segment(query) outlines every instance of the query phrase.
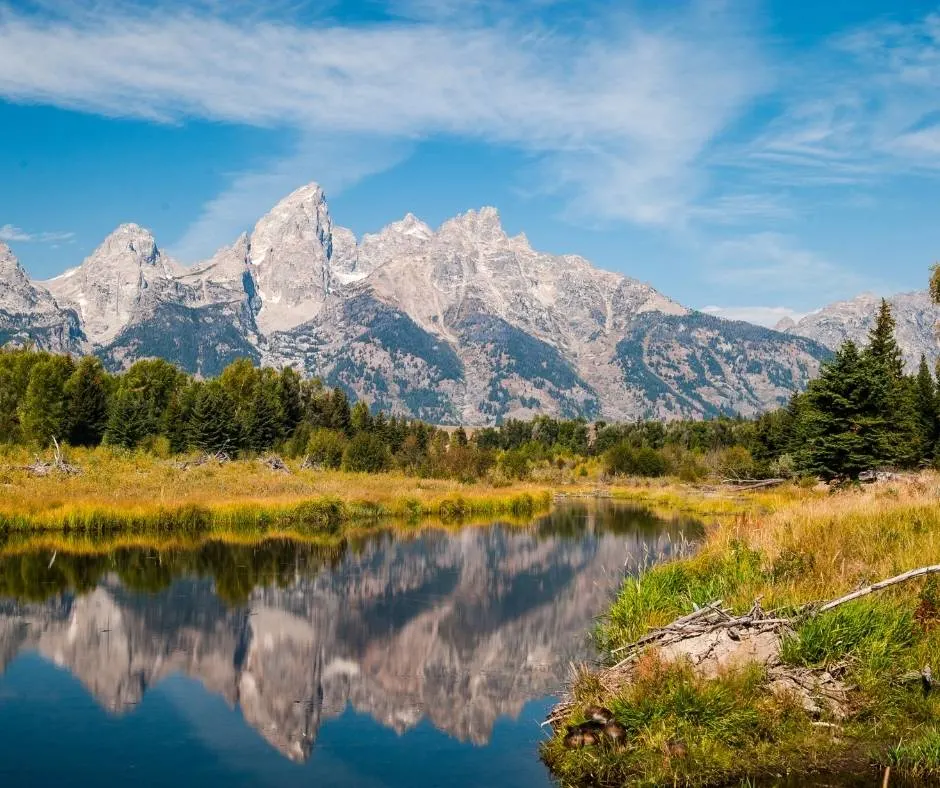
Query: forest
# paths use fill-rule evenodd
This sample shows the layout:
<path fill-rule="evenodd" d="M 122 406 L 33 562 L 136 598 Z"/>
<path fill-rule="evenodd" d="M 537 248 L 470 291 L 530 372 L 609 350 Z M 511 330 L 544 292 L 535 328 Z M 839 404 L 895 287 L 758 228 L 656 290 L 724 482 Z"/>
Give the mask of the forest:
<path fill-rule="evenodd" d="M 805 392 L 793 395 L 786 406 L 753 419 L 727 418 L 606 424 L 539 416 L 527 421 L 511 419 L 495 427 L 446 429 L 388 413 L 371 411 L 366 401 L 352 402 L 346 392 L 287 369 L 257 368 L 246 358 L 230 364 L 217 378 L 203 380 L 189 376 L 160 358 L 138 361 L 123 373 L 110 375 L 95 356 L 75 358 L 22 347 L 0 350 L 0 443 L 45 447 L 54 442 L 84 447 L 103 445 L 165 457 L 194 451 L 245 458 L 273 452 L 288 458 L 305 458 L 308 467 L 375 473 L 395 470 L 414 476 L 472 481 L 525 480 L 554 469 L 578 475 L 677 477 L 683 481 L 810 477 L 851 480 L 872 469 L 911 469 L 934 464 L 940 427 L 940 399 L 937 381 L 924 358 L 916 375 L 905 375 L 890 307 L 884 300 L 864 348 L 847 341 L 824 366 Z"/>

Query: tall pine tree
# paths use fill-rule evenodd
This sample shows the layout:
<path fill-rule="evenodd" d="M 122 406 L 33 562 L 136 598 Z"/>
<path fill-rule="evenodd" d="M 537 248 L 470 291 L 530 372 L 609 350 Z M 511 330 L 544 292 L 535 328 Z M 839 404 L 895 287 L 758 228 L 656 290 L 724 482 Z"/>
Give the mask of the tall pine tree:
<path fill-rule="evenodd" d="M 884 426 L 884 418 L 872 404 L 874 398 L 866 366 L 854 343 L 848 340 L 822 369 L 819 377 L 812 381 L 801 399 L 798 424 L 795 431 L 796 459 L 801 469 L 827 480 L 844 476 L 856 479 L 860 472 L 876 467 L 880 460 L 880 436 Z"/>
<path fill-rule="evenodd" d="M 74 446 L 95 446 L 101 443 L 108 421 L 108 379 L 100 361 L 95 356 L 85 356 L 80 362 L 66 384 L 65 389 L 68 401 L 68 441 Z"/>
<path fill-rule="evenodd" d="M 229 393 L 217 379 L 200 384 L 198 391 L 195 395 L 190 423 L 190 444 L 201 450 L 214 453 L 223 451 L 230 452 L 235 449 L 239 435 L 239 429 L 235 419 L 235 406 Z"/>
<path fill-rule="evenodd" d="M 926 357 L 922 354 L 915 383 L 915 400 L 921 436 L 923 454 L 925 459 L 933 459 L 936 455 L 936 447 L 938 436 L 940 432 L 940 413 L 937 386 L 929 368 Z"/>
<path fill-rule="evenodd" d="M 876 460 L 879 465 L 910 467 L 916 465 L 922 456 L 923 450 L 913 382 L 903 373 L 903 356 L 895 338 L 896 324 L 887 300 L 882 299 L 876 321 L 869 335 L 869 344 L 863 355 L 863 363 L 868 375 L 866 382 L 870 400 L 866 403 L 872 414 L 880 417 L 878 425 L 871 428 L 876 431 L 871 437 L 877 447 Z"/>

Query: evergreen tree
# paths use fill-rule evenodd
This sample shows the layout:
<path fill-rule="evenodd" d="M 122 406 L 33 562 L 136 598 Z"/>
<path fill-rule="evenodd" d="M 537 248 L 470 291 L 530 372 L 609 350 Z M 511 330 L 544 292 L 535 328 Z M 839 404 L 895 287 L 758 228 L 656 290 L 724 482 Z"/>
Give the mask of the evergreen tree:
<path fill-rule="evenodd" d="M 895 337 L 896 324 L 891 308 L 886 299 L 882 298 L 876 321 L 869 334 L 869 342 L 866 351 L 869 356 L 884 366 L 890 376 L 895 380 L 900 380 L 903 376 L 903 356 Z"/>
<path fill-rule="evenodd" d="M 451 438 L 451 446 L 464 447 L 468 445 L 468 440 L 466 432 L 462 426 L 455 430 Z"/>
<path fill-rule="evenodd" d="M 915 397 L 924 457 L 931 458 L 935 457 L 936 445 L 940 429 L 940 403 L 936 384 L 929 368 L 926 357 L 922 354 L 915 385 Z"/>
<path fill-rule="evenodd" d="M 165 424 L 165 412 L 174 394 L 187 383 L 187 376 L 177 368 L 163 359 L 146 359 L 135 363 L 120 377 L 119 386 L 135 396 L 139 404 L 140 416 L 143 420 L 144 436 L 159 433 Z M 135 424 L 135 429 L 139 428 L 140 424 Z"/>
<path fill-rule="evenodd" d="M 870 400 L 867 404 L 870 410 L 882 418 L 871 438 L 878 447 L 876 454 L 879 464 L 909 467 L 917 464 L 923 453 L 921 433 L 916 403 L 916 391 L 913 381 L 903 375 L 903 356 L 895 338 L 895 323 L 889 303 L 882 299 L 876 321 L 869 335 L 869 344 L 863 355 L 863 364 L 869 377 L 865 380 Z"/>
<path fill-rule="evenodd" d="M 360 400 L 352 407 L 350 421 L 352 432 L 355 434 L 372 431 L 373 421 L 368 405 L 364 400 Z"/>
<path fill-rule="evenodd" d="M 246 428 L 248 447 L 257 452 L 268 450 L 278 441 L 282 434 L 283 415 L 280 406 L 278 377 L 272 373 L 261 375 L 256 383 L 254 395 L 250 406 Z"/>
<path fill-rule="evenodd" d="M 348 399 L 344 391 L 338 387 L 334 387 L 324 407 L 324 426 L 341 431 L 348 435 L 351 434 L 351 412 Z"/>
<path fill-rule="evenodd" d="M 101 443 L 108 421 L 108 378 L 100 362 L 95 356 L 85 356 L 79 363 L 75 371 L 67 382 L 65 389 L 68 400 L 68 440 L 73 446 L 95 446 Z"/>
<path fill-rule="evenodd" d="M 0 442 L 18 442 L 25 439 L 21 428 L 20 417 L 20 407 L 25 397 L 32 368 L 41 361 L 50 357 L 49 353 L 39 352 L 26 348 L 0 349 Z"/>
<path fill-rule="evenodd" d="M 196 390 L 195 386 L 190 385 L 175 392 L 170 401 L 164 414 L 162 431 L 169 441 L 171 452 L 177 454 L 186 451 L 189 446 L 190 436 L 190 423 Z"/>
<path fill-rule="evenodd" d="M 287 367 L 281 371 L 278 381 L 278 397 L 280 410 L 282 418 L 281 431 L 282 435 L 291 435 L 299 425 L 303 417 L 302 384 L 301 378 L 294 369 Z"/>
<path fill-rule="evenodd" d="M 823 366 L 820 376 L 811 382 L 803 398 L 799 422 L 796 428 L 797 459 L 801 469 L 825 479 L 831 479 L 843 476 L 857 478 L 860 472 L 877 466 L 881 458 L 879 441 L 886 419 L 871 407 L 872 392 L 867 379 L 869 373 L 854 343 L 847 341 L 830 361 Z"/>
<path fill-rule="evenodd" d="M 134 448 L 148 435 L 154 432 L 147 401 L 140 390 L 129 388 L 122 384 L 118 388 L 111 400 L 107 425 L 103 439 L 107 444 L 130 449 Z"/>
<path fill-rule="evenodd" d="M 20 408 L 20 423 L 25 439 L 43 446 L 49 445 L 53 438 L 64 439 L 68 428 L 68 400 L 65 387 L 74 370 L 74 364 L 69 356 L 48 356 L 35 364 L 30 371 L 28 384 Z"/>
<path fill-rule="evenodd" d="M 190 444 L 206 452 L 233 451 L 240 433 L 235 418 L 235 407 L 230 395 L 218 380 L 212 380 L 200 385 L 198 391 L 195 395 L 190 423 Z"/>

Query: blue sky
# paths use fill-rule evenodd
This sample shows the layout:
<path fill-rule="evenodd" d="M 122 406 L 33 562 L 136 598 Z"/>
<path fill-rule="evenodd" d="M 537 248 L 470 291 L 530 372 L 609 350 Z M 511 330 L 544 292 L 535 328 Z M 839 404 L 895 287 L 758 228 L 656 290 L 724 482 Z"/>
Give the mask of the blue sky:
<path fill-rule="evenodd" d="M 234 239 L 283 195 L 313 179 L 326 188 L 335 221 L 363 234 L 413 212 L 433 225 L 469 208 L 496 205 L 510 234 L 523 231 L 544 251 L 582 254 L 600 266 L 647 281 L 685 304 L 768 322 L 868 290 L 883 293 L 922 288 L 940 248 L 940 8 L 935 2 L 863 0 L 707 0 L 665 3 L 624 0 L 277 0 L 264 4 L 239 0 L 0 0 L 0 233 L 35 277 L 45 278 L 78 263 L 120 222 L 135 221 L 154 230 L 159 244 L 184 262 L 194 262 Z"/>

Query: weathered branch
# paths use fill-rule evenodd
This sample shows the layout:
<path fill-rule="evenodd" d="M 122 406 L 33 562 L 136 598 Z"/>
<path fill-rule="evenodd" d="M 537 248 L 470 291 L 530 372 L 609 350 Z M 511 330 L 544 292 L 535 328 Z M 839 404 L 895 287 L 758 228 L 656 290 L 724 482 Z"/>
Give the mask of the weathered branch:
<path fill-rule="evenodd" d="M 902 574 L 864 587 L 844 596 L 825 603 L 815 610 L 816 614 L 826 612 L 846 603 L 853 601 L 885 588 L 927 575 L 940 573 L 940 564 L 911 570 Z"/>
<path fill-rule="evenodd" d="M 723 484 L 729 485 L 734 487 L 739 491 L 747 491 L 777 486 L 781 485 L 789 480 L 780 478 L 758 480 L 752 479 L 742 479 L 726 478 L 721 480 Z"/>

